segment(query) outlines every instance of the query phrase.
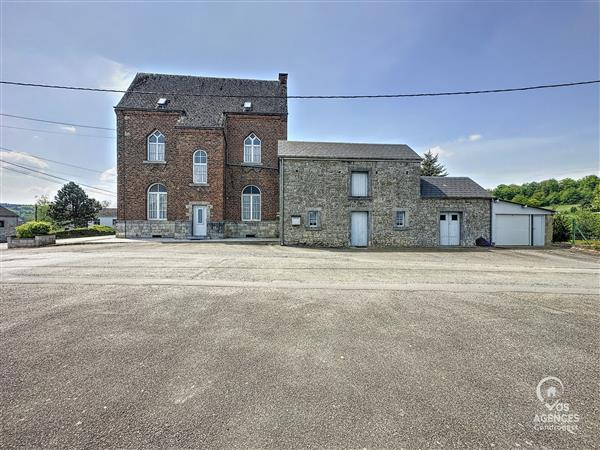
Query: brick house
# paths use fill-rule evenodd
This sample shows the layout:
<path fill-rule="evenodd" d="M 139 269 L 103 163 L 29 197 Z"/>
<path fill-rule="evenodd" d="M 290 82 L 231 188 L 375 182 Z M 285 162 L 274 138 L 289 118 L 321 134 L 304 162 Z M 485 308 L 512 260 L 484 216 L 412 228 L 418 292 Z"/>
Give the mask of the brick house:
<path fill-rule="evenodd" d="M 278 232 L 278 199 L 279 185 L 277 141 L 287 139 L 287 74 L 279 74 L 278 80 L 247 80 L 139 73 L 115 108 L 117 123 L 117 191 L 118 196 L 117 235 L 129 237 L 219 238 L 226 237 L 276 237 Z"/>
<path fill-rule="evenodd" d="M 491 234 L 491 196 L 486 190 L 469 178 L 457 177 L 420 177 L 420 156 L 406 145 L 360 144 L 279 141 L 280 170 L 280 240 L 283 245 L 300 245 L 334 247 L 361 246 L 435 247 L 440 246 L 474 246 L 477 238 L 482 237 L 489 241 Z"/>

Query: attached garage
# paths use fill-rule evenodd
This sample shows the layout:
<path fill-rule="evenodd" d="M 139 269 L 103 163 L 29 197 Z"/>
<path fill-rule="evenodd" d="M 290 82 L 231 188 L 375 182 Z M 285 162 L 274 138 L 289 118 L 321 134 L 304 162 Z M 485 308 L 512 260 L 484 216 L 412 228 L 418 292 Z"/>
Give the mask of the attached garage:
<path fill-rule="evenodd" d="M 494 200 L 492 203 L 492 240 L 495 246 L 542 246 L 550 244 L 552 232 L 552 215 L 554 211 L 542 208 L 531 207 L 503 200 Z"/>

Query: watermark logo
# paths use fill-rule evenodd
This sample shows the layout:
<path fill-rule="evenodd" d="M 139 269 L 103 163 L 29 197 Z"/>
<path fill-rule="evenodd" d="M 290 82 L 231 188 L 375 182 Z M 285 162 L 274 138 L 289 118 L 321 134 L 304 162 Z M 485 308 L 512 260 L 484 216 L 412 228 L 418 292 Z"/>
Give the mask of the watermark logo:
<path fill-rule="evenodd" d="M 578 430 L 579 426 L 580 416 L 572 412 L 569 404 L 563 400 L 565 389 L 563 382 L 557 377 L 550 376 L 542 379 L 537 385 L 536 392 L 537 397 L 547 410 L 540 414 L 536 414 L 534 418 L 534 429 L 537 431 L 566 431 L 573 434 Z"/>

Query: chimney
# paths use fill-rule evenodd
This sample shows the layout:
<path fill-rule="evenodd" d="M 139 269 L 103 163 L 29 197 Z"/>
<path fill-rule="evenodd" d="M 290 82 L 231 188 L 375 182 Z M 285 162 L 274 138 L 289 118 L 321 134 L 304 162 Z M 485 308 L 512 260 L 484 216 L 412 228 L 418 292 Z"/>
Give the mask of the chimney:
<path fill-rule="evenodd" d="M 285 86 L 287 86 L 287 82 L 288 74 L 286 73 L 279 73 L 279 75 L 278 77 L 280 85 Z"/>

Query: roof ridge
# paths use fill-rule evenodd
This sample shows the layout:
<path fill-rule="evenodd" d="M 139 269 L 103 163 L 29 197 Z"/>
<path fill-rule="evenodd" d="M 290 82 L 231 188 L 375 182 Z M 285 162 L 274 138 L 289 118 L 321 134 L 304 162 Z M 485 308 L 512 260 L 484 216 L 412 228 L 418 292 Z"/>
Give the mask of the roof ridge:
<path fill-rule="evenodd" d="M 402 143 L 380 143 L 358 142 L 351 142 L 329 141 L 305 141 L 283 140 L 279 140 L 279 142 L 295 143 L 306 144 L 328 144 L 351 145 L 357 145 L 380 146 L 408 146 L 408 144 Z"/>
<path fill-rule="evenodd" d="M 151 72 L 137 72 L 134 79 L 140 75 L 155 76 L 160 76 L 178 78 L 195 78 L 199 79 L 220 80 L 250 81 L 267 82 L 274 82 L 279 83 L 279 79 L 262 79 L 246 78 L 224 77 L 204 76 L 200 75 L 178 74 L 174 74 Z"/>

